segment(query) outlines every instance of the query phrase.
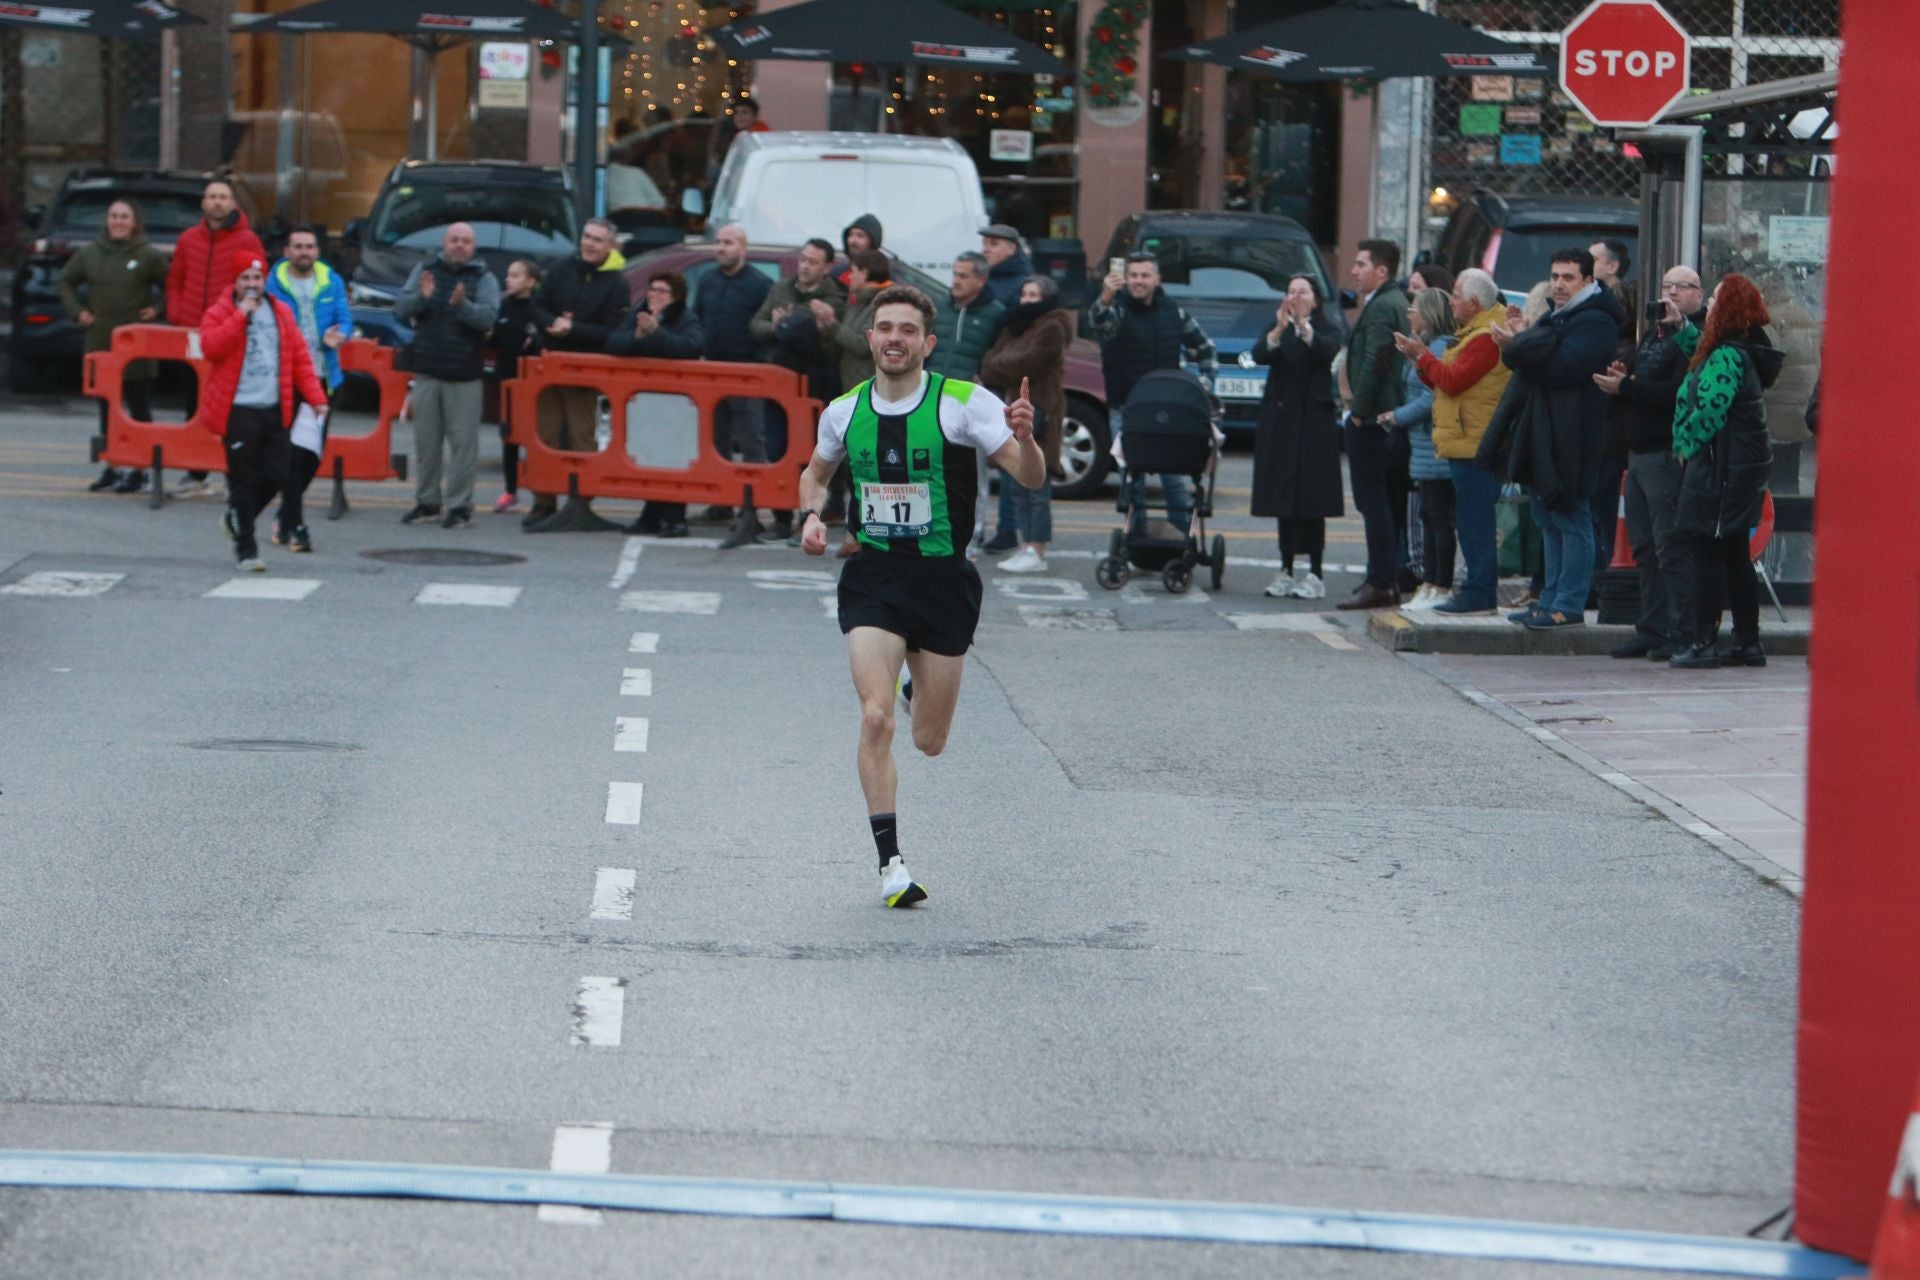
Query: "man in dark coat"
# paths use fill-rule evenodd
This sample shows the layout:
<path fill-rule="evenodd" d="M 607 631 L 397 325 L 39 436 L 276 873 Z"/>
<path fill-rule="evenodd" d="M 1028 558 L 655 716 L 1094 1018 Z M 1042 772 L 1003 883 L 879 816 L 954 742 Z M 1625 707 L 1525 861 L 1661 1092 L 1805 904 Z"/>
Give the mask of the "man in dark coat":
<path fill-rule="evenodd" d="M 801 245 L 794 276 L 773 285 L 753 318 L 751 330 L 755 338 L 770 345 L 767 361 L 805 376 L 810 396 L 825 405 L 840 395 L 838 350 L 827 334 L 846 313 L 845 292 L 829 273 L 835 251 L 830 242 L 815 237 Z M 772 510 L 772 526 L 761 530 L 752 512 L 743 512 L 741 524 L 725 542 L 722 549 L 752 540 L 747 532 L 774 542 L 793 539 L 790 511 Z"/>
<path fill-rule="evenodd" d="M 989 264 L 987 287 L 993 299 L 1007 309 L 1016 305 L 1021 287 L 1034 272 L 1032 261 L 1022 247 L 1019 231 L 1008 224 L 996 223 L 982 229 L 982 252 Z"/>
<path fill-rule="evenodd" d="M 1394 455 L 1395 436 L 1389 416 L 1404 401 L 1403 359 L 1392 340 L 1395 333 L 1409 333 L 1408 298 L 1394 282 L 1400 263 L 1400 248 L 1389 240 L 1361 240 L 1349 273 L 1361 304 L 1347 348 L 1346 377 L 1353 394 L 1344 439 L 1355 506 L 1363 518 L 1367 548 L 1366 580 L 1337 609 L 1368 609 L 1397 606 L 1400 602 L 1399 571 L 1405 564 L 1405 485 L 1396 483 L 1395 472 L 1407 466 Z"/>
<path fill-rule="evenodd" d="M 1689 267 L 1675 266 L 1664 274 L 1661 290 L 1663 318 L 1649 326 L 1645 338 L 1627 362 L 1617 361 L 1593 380 L 1612 397 L 1625 427 L 1627 448 L 1626 523 L 1639 583 L 1641 610 L 1633 636 L 1610 652 L 1617 658 L 1650 657 L 1663 662 L 1686 643 L 1691 631 L 1693 570 L 1689 539 L 1678 533 L 1675 524 L 1682 466 L 1674 455 L 1672 429 L 1676 397 L 1687 372 L 1688 356 L 1675 337 L 1689 321 L 1704 329 L 1703 292 L 1698 274 Z"/>
<path fill-rule="evenodd" d="M 543 332 L 542 346 L 554 351 L 603 352 L 611 332 L 631 301 L 622 268 L 624 261 L 615 253 L 616 229 L 605 219 L 593 218 L 583 225 L 577 254 L 554 267 L 544 279 L 534 301 L 534 315 Z M 586 452 L 597 451 L 598 392 L 588 387 L 554 387 L 540 398 L 537 407 L 537 434 L 550 448 Z M 555 514 L 556 495 L 536 493 L 534 503 L 521 527 L 531 529 Z"/>
<path fill-rule="evenodd" d="M 1569 248 L 1554 253 L 1548 280 L 1553 308 L 1541 322 L 1518 334 L 1504 325 L 1495 325 L 1491 333 L 1514 377 L 1481 453 L 1508 447 L 1508 479 L 1530 488 L 1535 518 L 1543 533 L 1547 578 L 1537 606 L 1509 617 L 1535 631 L 1582 625 L 1593 572 L 1593 529 L 1589 498 L 1601 465 L 1601 448 L 1608 397 L 1592 379 L 1612 362 L 1619 329 L 1618 301 L 1593 279 L 1592 255 L 1585 249 Z"/>
<path fill-rule="evenodd" d="M 679 360 L 700 360 L 706 344 L 700 321 L 686 303 L 687 284 L 679 272 L 659 271 L 650 276 L 644 294 L 621 318 L 607 340 L 607 354 L 624 357 Z M 628 532 L 674 538 L 688 534 L 685 504 L 649 501 Z"/>
<path fill-rule="evenodd" d="M 443 491 L 447 508 L 442 527 L 459 528 L 470 523 L 483 395 L 484 349 L 499 308 L 499 285 L 476 254 L 475 228 L 461 221 L 445 228 L 440 251 L 414 267 L 394 304 L 395 317 L 414 326 L 415 334 L 408 353 L 415 379 L 409 405 L 415 436 L 416 503 L 401 519 L 409 524 L 441 517 Z M 443 490 L 442 465 L 448 466 Z"/>
<path fill-rule="evenodd" d="M 705 338 L 705 359 L 743 363 L 759 363 L 764 344 L 753 332 L 753 320 L 771 290 L 773 281 L 749 262 L 747 235 L 740 224 L 727 224 L 715 233 L 714 253 L 717 269 L 704 276 L 692 307 Z M 752 397 L 730 397 L 717 404 L 713 416 L 714 449 L 723 457 L 736 456 L 747 463 L 765 463 L 767 456 L 762 400 Z M 714 506 L 706 512 L 709 519 L 732 519 L 732 507 Z"/>

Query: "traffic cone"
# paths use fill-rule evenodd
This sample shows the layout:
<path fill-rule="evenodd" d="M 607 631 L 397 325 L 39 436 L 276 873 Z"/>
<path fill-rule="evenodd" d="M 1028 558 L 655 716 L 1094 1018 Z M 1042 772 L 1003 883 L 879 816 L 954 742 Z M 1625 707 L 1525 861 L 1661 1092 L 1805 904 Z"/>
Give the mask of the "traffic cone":
<path fill-rule="evenodd" d="M 1888 1203 L 1882 1219 L 1871 1257 L 1870 1280 L 1920 1280 L 1920 1101 L 1916 1101 L 1916 1111 L 1909 1116 L 1895 1162 Z"/>
<path fill-rule="evenodd" d="M 1617 517 L 1612 556 L 1608 569 L 1635 569 L 1636 563 L 1631 548 L 1626 516 L 1626 495 L 1627 477 L 1623 472 L 1617 508 Z"/>
<path fill-rule="evenodd" d="M 1619 625 L 1637 623 L 1640 613 L 1639 580 L 1631 550 L 1626 521 L 1626 476 L 1622 474 L 1612 558 L 1607 568 L 1598 574 L 1595 585 L 1598 606 L 1597 621 L 1602 624 Z"/>

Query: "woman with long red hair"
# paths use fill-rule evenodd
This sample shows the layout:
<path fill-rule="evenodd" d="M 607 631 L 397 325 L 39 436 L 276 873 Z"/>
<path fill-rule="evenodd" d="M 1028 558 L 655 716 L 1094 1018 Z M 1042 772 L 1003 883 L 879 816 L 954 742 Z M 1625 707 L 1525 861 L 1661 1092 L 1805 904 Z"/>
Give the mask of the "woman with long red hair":
<path fill-rule="evenodd" d="M 1772 346 L 1763 327 L 1771 318 L 1756 285 L 1740 274 L 1723 276 L 1710 301 L 1704 332 L 1689 324 L 1675 339 L 1692 358 L 1674 410 L 1674 451 L 1683 464 L 1676 529 L 1692 537 L 1695 572 L 1691 643 L 1669 661 L 1676 669 L 1766 665 L 1758 634 L 1759 590 L 1749 551 L 1750 532 L 1760 519 L 1772 458 L 1763 395 L 1777 377 L 1785 357 Z M 1731 606 L 1734 643 L 1726 650 L 1715 649 L 1722 608 Z"/>

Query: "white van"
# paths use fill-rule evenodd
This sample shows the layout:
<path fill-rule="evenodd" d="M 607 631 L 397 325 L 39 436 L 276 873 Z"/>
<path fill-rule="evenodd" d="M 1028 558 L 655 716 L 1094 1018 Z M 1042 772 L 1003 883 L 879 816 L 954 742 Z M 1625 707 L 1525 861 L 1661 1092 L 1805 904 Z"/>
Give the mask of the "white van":
<path fill-rule="evenodd" d="M 862 214 L 871 213 L 882 223 L 884 247 L 899 259 L 945 280 L 956 254 L 980 248 L 980 229 L 989 223 L 975 163 L 953 139 L 865 133 L 775 131 L 743 134 L 732 145 L 715 188 L 707 225 L 711 231 L 731 221 L 743 225 L 751 242 L 794 246 L 816 236 L 839 245 L 840 232 Z"/>

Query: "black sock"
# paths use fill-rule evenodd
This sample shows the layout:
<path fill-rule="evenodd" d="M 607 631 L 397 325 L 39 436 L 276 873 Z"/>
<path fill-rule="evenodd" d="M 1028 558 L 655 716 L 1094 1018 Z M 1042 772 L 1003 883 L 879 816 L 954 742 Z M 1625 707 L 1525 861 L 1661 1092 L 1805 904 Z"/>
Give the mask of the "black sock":
<path fill-rule="evenodd" d="M 902 682 L 900 686 L 900 693 L 910 706 L 913 692 L 912 681 L 910 677 Z"/>
<path fill-rule="evenodd" d="M 870 815 L 869 821 L 878 854 L 880 867 L 884 870 L 889 861 L 900 857 L 897 844 L 896 813 L 889 813 Z"/>

